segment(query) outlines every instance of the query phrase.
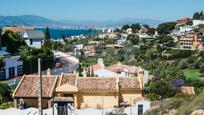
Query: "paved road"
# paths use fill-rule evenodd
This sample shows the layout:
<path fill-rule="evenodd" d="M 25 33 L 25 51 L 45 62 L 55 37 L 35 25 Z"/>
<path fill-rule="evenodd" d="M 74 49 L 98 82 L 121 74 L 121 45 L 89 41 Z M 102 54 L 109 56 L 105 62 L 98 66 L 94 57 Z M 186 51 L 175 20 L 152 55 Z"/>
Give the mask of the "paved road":
<path fill-rule="evenodd" d="M 60 75 L 62 73 L 70 73 L 75 71 L 79 66 L 79 60 L 76 58 L 68 54 L 61 52 L 57 51 L 59 52 L 54 52 L 54 55 L 58 57 L 59 57 L 62 63 L 62 67 L 58 68 L 53 68 L 52 70 L 52 74 L 55 75 Z"/>

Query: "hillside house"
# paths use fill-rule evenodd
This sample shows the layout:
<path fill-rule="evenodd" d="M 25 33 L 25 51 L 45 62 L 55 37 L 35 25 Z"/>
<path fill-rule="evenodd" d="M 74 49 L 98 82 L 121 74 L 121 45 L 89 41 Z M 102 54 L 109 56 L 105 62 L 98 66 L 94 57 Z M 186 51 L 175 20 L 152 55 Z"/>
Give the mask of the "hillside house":
<path fill-rule="evenodd" d="M 20 60 L 20 56 L 14 55 L 16 56 L 13 56 L 9 53 L 3 50 L 0 50 L 0 56 L 1 58 L 2 56 L 4 65 L 1 69 L 0 67 L 0 80 L 4 80 L 9 79 L 14 77 L 23 75 L 23 62 L 24 61 Z"/>
<path fill-rule="evenodd" d="M 44 31 L 38 30 L 30 30 L 22 32 L 20 34 L 22 38 L 26 43 L 28 46 L 37 48 L 41 48 L 43 43 L 43 40 L 45 36 L 43 32 Z"/>
<path fill-rule="evenodd" d="M 125 78 L 111 77 L 107 78 L 95 77 L 79 77 L 78 74 L 63 74 L 59 77 L 55 77 L 51 75 L 43 76 L 42 79 L 42 96 L 43 94 L 42 102 L 43 108 L 49 108 L 53 107 L 55 110 L 59 111 L 59 107 L 60 108 L 66 111 L 68 106 L 72 106 L 79 109 L 88 108 L 99 108 L 97 109 L 106 108 L 111 108 L 119 106 L 123 106 L 134 105 L 135 101 L 134 100 L 142 96 L 142 91 L 144 87 L 143 82 L 143 76 L 144 72 L 140 71 L 138 77 Z M 38 75 L 26 75 L 22 77 L 22 78 L 19 84 L 16 88 L 13 94 L 14 101 L 16 107 L 21 102 L 26 104 L 30 107 L 38 107 L 38 102 L 37 85 Z"/>

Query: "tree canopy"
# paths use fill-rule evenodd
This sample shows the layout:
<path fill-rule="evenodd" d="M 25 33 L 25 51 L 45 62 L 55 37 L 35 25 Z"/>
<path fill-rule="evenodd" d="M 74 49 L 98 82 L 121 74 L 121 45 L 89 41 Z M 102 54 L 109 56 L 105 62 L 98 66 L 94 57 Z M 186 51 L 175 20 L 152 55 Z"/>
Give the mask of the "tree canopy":
<path fill-rule="evenodd" d="M 139 23 L 134 23 L 136 24 L 132 24 L 131 27 L 133 33 L 137 33 L 140 29 L 141 27 Z"/>
<path fill-rule="evenodd" d="M 47 26 L 45 33 L 45 36 L 44 41 L 43 48 L 47 49 L 51 49 L 52 47 L 50 34 L 49 29 Z"/>
<path fill-rule="evenodd" d="M 127 24 L 125 25 L 120 29 L 123 31 L 127 30 L 127 29 L 131 27 Z"/>
<path fill-rule="evenodd" d="M 2 45 L 3 47 L 7 47 L 7 51 L 13 54 L 19 52 L 19 50 L 18 50 L 21 46 L 25 46 L 26 44 L 20 37 L 18 34 L 10 31 L 6 31 L 2 36 Z"/>
<path fill-rule="evenodd" d="M 45 70 L 52 67 L 54 60 L 54 56 L 53 52 L 50 51 L 52 50 L 47 49 L 49 50 L 45 49 L 41 48 L 41 49 L 26 47 L 21 47 L 19 51 L 20 51 L 21 59 L 22 59 L 24 63 L 23 65 L 23 69 L 25 74 L 33 73 L 37 72 L 38 68 L 37 63 L 38 58 L 41 58 L 42 66 L 42 70 Z"/>
<path fill-rule="evenodd" d="M 195 12 L 193 16 L 193 20 L 204 20 L 204 16 L 203 11 L 199 12 Z"/>
<path fill-rule="evenodd" d="M 163 34 L 170 34 L 171 31 L 175 28 L 176 22 L 167 22 L 159 24 L 159 27 L 158 25 L 157 30 L 160 35 Z"/>
<path fill-rule="evenodd" d="M 11 90 L 8 86 L 8 85 L 1 83 L 0 84 L 0 104 L 7 102 L 12 100 L 11 91 Z"/>
<path fill-rule="evenodd" d="M 139 42 L 139 36 L 131 34 L 132 35 L 128 35 L 127 39 L 131 41 L 130 42 L 133 44 L 131 45 L 137 45 Z"/>

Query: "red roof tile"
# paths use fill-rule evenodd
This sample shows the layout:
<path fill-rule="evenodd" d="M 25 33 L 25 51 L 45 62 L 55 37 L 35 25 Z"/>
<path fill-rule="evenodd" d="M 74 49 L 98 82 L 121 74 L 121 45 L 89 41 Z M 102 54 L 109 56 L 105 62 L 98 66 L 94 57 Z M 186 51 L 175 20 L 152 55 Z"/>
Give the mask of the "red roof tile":
<path fill-rule="evenodd" d="M 119 64 L 112 65 L 108 67 L 105 68 L 107 69 L 114 72 L 118 72 L 127 71 L 129 73 L 137 73 L 138 70 L 137 67 L 133 66 L 125 65 L 119 63 Z"/>
<path fill-rule="evenodd" d="M 137 78 L 138 77 L 121 77 L 119 78 L 120 88 L 126 88 L 124 89 L 129 88 L 136 88 L 140 89 L 140 84 Z"/>
<path fill-rule="evenodd" d="M 91 78 L 91 77 L 89 78 L 78 78 L 77 87 L 78 85 L 79 90 L 84 91 L 115 91 L 117 90 L 116 85 L 116 78 L 99 78 L 95 77 Z"/>
<path fill-rule="evenodd" d="M 194 87 L 186 87 L 182 86 L 181 88 L 181 92 L 187 94 L 195 94 Z"/>
<path fill-rule="evenodd" d="M 24 76 L 22 79 L 22 80 L 17 87 L 14 93 L 14 97 L 37 97 L 38 95 L 38 76 L 36 75 L 27 75 L 29 76 Z M 42 93 L 43 97 L 50 97 L 54 86 L 55 86 L 57 79 L 57 77 L 42 77 Z"/>
<path fill-rule="evenodd" d="M 76 80 L 77 76 L 76 74 L 64 74 L 62 77 L 61 81 L 60 86 L 68 83 L 68 84 L 73 85 L 75 85 Z"/>

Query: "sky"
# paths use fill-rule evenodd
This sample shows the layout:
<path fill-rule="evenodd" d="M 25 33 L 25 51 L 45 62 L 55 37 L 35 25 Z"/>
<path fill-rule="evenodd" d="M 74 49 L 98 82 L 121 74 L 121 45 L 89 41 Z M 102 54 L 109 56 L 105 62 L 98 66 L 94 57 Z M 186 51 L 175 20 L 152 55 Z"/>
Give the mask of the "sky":
<path fill-rule="evenodd" d="M 204 10 L 204 0 L 0 0 L 0 15 L 6 16 L 23 15 L 34 15 L 43 16 L 50 19 L 59 20 L 117 20 L 127 18 L 144 18 L 162 20 L 175 20 L 179 18 L 186 17 L 192 17 L 194 12 Z"/>

